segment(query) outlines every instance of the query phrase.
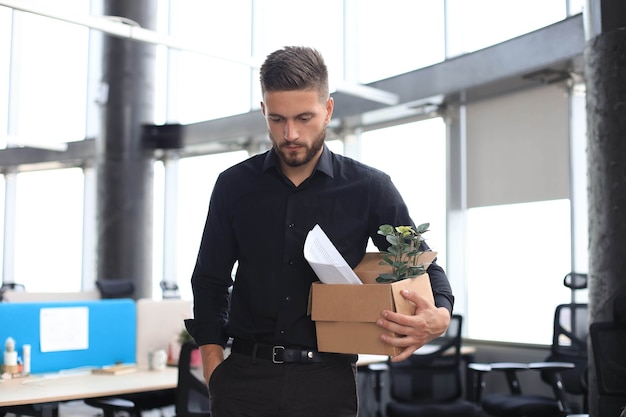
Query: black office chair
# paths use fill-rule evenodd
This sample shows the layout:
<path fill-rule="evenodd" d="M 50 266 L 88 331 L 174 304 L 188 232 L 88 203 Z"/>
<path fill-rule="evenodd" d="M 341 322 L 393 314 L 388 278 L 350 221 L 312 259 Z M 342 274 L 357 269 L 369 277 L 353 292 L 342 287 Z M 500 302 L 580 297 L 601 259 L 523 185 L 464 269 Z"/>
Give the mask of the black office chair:
<path fill-rule="evenodd" d="M 589 328 L 588 305 L 573 303 L 557 305 L 553 318 L 553 335 L 549 355 L 544 362 L 528 364 L 520 363 L 470 364 L 469 369 L 477 374 L 478 381 L 476 385 L 477 391 L 475 395 L 485 413 L 498 417 L 558 417 L 570 414 L 586 414 L 588 410 L 587 403 L 587 366 L 588 360 L 587 343 Z M 532 370 L 540 372 L 540 379 L 551 387 L 553 396 L 524 394 L 517 373 Z M 483 375 L 491 370 L 505 374 L 508 390 L 503 392 L 481 396 L 484 385 Z M 571 272 L 563 278 L 563 284 L 572 291 L 572 300 L 575 291 L 587 288 L 588 282 L 588 274 Z"/>
<path fill-rule="evenodd" d="M 614 314 L 613 321 L 592 323 L 590 327 L 590 337 L 597 380 L 598 398 L 598 415 L 603 416 L 619 416 L 626 415 L 626 356 L 624 352 L 626 348 L 626 292 L 617 297 L 614 301 Z"/>
<path fill-rule="evenodd" d="M 101 409 L 104 417 L 114 417 L 121 412 L 132 417 L 141 417 L 143 411 L 162 409 L 169 406 L 175 405 L 176 399 L 175 389 L 161 390 L 131 394 L 127 394 L 111 397 L 101 397 L 85 399 L 84 403 L 92 407 Z"/>
<path fill-rule="evenodd" d="M 560 304 L 555 310 L 553 336 L 550 355 L 545 360 L 549 362 L 561 362 L 574 363 L 574 368 L 563 370 L 560 373 L 568 409 L 577 414 L 588 414 L 588 354 L 587 343 L 589 332 L 589 321 L 588 304 Z M 552 385 L 551 375 L 547 373 L 542 373 L 542 381 Z"/>
<path fill-rule="evenodd" d="M 388 362 L 390 379 L 390 392 L 391 400 L 386 407 L 386 416 L 391 417 L 416 417 L 447 416 L 470 417 L 479 415 L 479 409 L 477 404 L 463 399 L 461 347 L 462 315 L 453 315 L 450 325 L 445 334 L 431 342 L 437 345 L 437 349 L 431 353 L 423 354 L 415 354 L 401 362 Z"/>
<path fill-rule="evenodd" d="M 59 417 L 59 402 L 51 402 L 47 403 L 28 405 L 8 406 L 0 407 L 0 417 L 4 417 L 8 413 L 18 416 L 41 417 Z"/>
<path fill-rule="evenodd" d="M 588 316 L 586 304 L 562 304 L 555 309 L 553 339 L 550 353 L 544 362 L 530 363 L 512 363 L 470 364 L 469 369 L 477 373 L 478 380 L 476 397 L 483 411 L 492 416 L 501 417 L 561 417 L 570 414 L 587 413 L 587 355 L 586 342 L 588 331 Z M 539 371 L 541 379 L 551 387 L 553 396 L 525 393 L 521 385 L 518 372 Z M 506 378 L 507 390 L 482 396 L 482 390 L 484 383 L 483 375 L 487 372 L 502 372 Z M 578 401 L 579 397 L 583 397 L 582 401 Z"/>
<path fill-rule="evenodd" d="M 22 284 L 15 283 L 11 282 L 7 283 L 3 283 L 0 287 L 0 302 L 5 300 L 4 299 L 4 293 L 8 291 L 18 291 L 22 292 L 25 291 L 25 286 Z"/>
<path fill-rule="evenodd" d="M 103 299 L 118 298 L 130 298 L 134 295 L 135 289 L 134 282 L 130 279 L 100 279 L 96 281 L 96 286 L 100 293 Z"/>
<path fill-rule="evenodd" d="M 191 365 L 191 352 L 198 348 L 194 341 L 187 341 L 181 347 L 178 366 L 178 382 L 176 390 L 176 403 L 175 405 L 176 417 L 210 417 L 210 404 L 208 386 L 198 374 L 201 370 L 194 370 Z"/>

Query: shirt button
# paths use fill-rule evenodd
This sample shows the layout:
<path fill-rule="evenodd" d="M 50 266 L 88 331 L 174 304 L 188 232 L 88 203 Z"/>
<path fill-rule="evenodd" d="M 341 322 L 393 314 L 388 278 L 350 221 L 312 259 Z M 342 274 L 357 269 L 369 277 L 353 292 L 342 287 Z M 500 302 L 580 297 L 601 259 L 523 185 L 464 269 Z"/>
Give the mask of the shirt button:
<path fill-rule="evenodd" d="M 291 300 L 291 296 L 286 296 L 285 299 L 286 301 L 290 301 Z"/>
<path fill-rule="evenodd" d="M 288 226 L 290 228 L 292 228 L 296 225 L 294 223 L 290 223 Z"/>
<path fill-rule="evenodd" d="M 280 334 L 285 334 L 285 330 L 280 330 Z"/>
<path fill-rule="evenodd" d="M 289 265 L 293 265 L 294 263 L 294 261 L 293 260 L 289 260 L 288 263 Z"/>

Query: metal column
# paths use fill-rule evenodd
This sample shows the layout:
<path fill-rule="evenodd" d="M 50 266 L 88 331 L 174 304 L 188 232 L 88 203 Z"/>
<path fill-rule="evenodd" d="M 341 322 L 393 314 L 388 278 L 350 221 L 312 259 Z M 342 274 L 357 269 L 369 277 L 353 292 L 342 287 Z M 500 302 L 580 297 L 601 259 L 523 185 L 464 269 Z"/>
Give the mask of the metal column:
<path fill-rule="evenodd" d="M 97 279 L 131 279 L 135 284 L 134 298 L 151 297 L 152 293 L 153 160 L 153 150 L 142 144 L 142 124 L 153 123 L 154 73 L 156 54 L 156 46 L 106 35 L 103 40 L 103 72 L 102 87 L 105 92 L 102 105 L 102 129 L 97 142 Z M 104 14 L 128 19 L 128 24 L 137 24 L 144 28 L 155 30 L 156 24 L 157 0 L 105 0 Z"/>

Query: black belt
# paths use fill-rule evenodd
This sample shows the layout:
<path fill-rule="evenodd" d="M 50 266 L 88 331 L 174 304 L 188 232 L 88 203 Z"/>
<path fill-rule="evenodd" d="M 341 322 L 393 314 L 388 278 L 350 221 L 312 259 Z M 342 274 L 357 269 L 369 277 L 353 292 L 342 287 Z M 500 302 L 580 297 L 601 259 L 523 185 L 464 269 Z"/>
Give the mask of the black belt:
<path fill-rule="evenodd" d="M 306 349 L 250 342 L 242 339 L 234 339 L 231 349 L 231 352 L 250 356 L 254 359 L 259 359 L 271 361 L 276 364 L 289 363 L 309 363 L 332 362 L 348 362 L 355 363 L 358 355 L 333 353 L 325 353 L 312 349 Z"/>

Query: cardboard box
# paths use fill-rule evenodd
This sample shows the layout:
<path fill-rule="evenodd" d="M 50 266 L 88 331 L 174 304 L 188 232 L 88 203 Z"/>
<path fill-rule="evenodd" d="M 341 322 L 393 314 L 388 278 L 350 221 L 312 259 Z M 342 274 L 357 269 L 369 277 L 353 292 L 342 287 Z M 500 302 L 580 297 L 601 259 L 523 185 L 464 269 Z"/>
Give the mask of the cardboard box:
<path fill-rule="evenodd" d="M 411 315 L 415 312 L 414 304 L 404 299 L 400 292 L 406 288 L 414 291 L 433 302 L 434 298 L 428 274 L 391 283 L 377 283 L 376 278 L 383 272 L 391 272 L 391 267 L 378 265 L 382 258 L 381 253 L 368 253 L 354 270 L 364 285 L 314 283 L 311 288 L 309 308 L 310 314 L 316 325 L 318 350 L 324 352 L 396 355 L 402 350 L 383 343 L 380 339 L 381 333 L 387 333 L 393 336 L 393 332 L 389 332 L 375 324 L 384 309 Z M 425 252 L 419 260 L 425 264 L 430 264 L 436 256 L 436 252 Z"/>

